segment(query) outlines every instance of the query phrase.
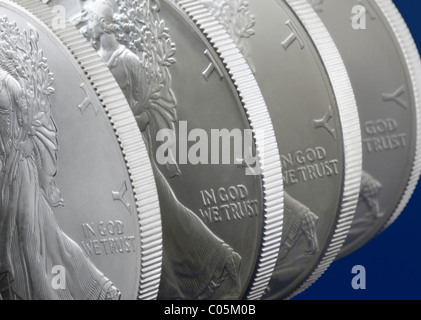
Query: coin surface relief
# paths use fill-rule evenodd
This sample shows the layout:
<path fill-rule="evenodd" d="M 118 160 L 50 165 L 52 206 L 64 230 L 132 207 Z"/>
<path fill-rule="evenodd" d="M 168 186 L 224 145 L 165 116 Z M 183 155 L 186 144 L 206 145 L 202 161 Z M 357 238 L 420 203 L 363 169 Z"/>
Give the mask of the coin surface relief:
<path fill-rule="evenodd" d="M 420 131 L 419 127 L 421 118 L 420 101 L 421 65 L 418 51 L 409 30 L 392 1 L 339 1 L 323 0 L 317 6 L 319 15 L 330 32 L 342 55 L 355 91 L 362 127 L 363 155 L 363 171 L 360 196 L 355 218 L 351 230 L 338 258 L 348 255 L 362 247 L 396 220 L 406 206 L 417 184 L 420 173 Z"/>
<path fill-rule="evenodd" d="M 164 259 L 159 295 L 159 299 L 255 299 L 262 296 L 275 264 L 281 238 L 283 209 L 282 175 L 279 155 L 271 121 L 259 89 L 248 66 L 224 30 L 198 1 L 110 1 L 49 1 L 49 5 L 63 5 L 69 18 L 90 41 L 106 62 L 127 97 L 147 144 L 154 168 L 160 199 L 163 225 Z M 253 140 L 242 154 L 231 156 L 229 161 L 221 161 L 222 153 L 231 147 L 214 147 L 216 133 L 249 133 Z M 172 141 L 158 138 L 164 132 L 173 132 L 175 137 Z M 264 153 L 264 166 L 261 158 L 253 163 L 247 160 L 253 155 Z M 170 146 L 164 154 L 167 162 L 158 161 L 160 152 L 164 146 Z M 203 148 L 198 147 L 204 140 L 210 140 Z"/>
<path fill-rule="evenodd" d="M 96 53 L 72 25 L 67 25 L 60 31 L 63 41 L 76 41 L 79 45 L 64 44 L 46 24 L 21 6 L 8 1 L 0 1 L 0 227 L 0 300 L 104 300 L 156 298 L 161 266 L 162 248 L 159 203 L 151 165 L 146 148 L 131 111 L 119 87 Z M 47 21 L 53 16 L 49 7 L 38 2 L 31 2 L 31 8 Z M 144 277 L 150 271 L 145 267 L 154 257 L 152 277 Z M 106 84 L 106 89 L 98 80 Z"/>
<path fill-rule="evenodd" d="M 314 10 L 304 1 L 211 0 L 200 0 L 229 32 L 252 68 L 265 99 L 274 125 L 281 156 L 285 194 L 284 224 L 281 247 L 275 271 L 264 296 L 267 299 L 288 299 L 303 291 L 324 272 L 337 255 L 349 229 L 357 202 L 361 169 L 361 152 L 360 129 L 354 97 L 347 73 L 335 46 Z"/>

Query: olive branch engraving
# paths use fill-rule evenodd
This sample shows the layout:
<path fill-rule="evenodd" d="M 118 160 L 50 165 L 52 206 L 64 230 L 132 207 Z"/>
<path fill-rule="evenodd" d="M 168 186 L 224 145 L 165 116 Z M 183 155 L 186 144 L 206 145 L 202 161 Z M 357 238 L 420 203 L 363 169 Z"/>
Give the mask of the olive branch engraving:
<path fill-rule="evenodd" d="M 20 148 L 30 139 L 35 147 L 34 158 L 39 170 L 43 170 L 49 158 L 53 159 L 55 166 L 57 161 L 57 154 L 55 153 L 58 149 L 57 129 L 51 114 L 51 105 L 50 96 L 56 91 L 53 87 L 54 78 L 47 63 L 43 50 L 38 48 L 39 34 L 32 26 L 27 30 L 20 31 L 15 22 L 10 22 L 7 17 L 0 18 L 0 67 L 18 82 L 22 90 L 14 109 L 19 127 L 14 143 Z M 50 180 L 47 185 L 41 185 L 50 204 L 55 207 L 65 205 L 54 180 Z M 16 169 L 11 174 L 16 175 Z"/>
<path fill-rule="evenodd" d="M 130 50 L 138 57 L 142 64 L 143 71 L 146 76 L 146 92 L 144 92 L 140 102 L 140 108 L 144 112 L 138 118 L 149 117 L 148 122 L 147 139 L 149 144 L 150 152 L 157 147 L 156 136 L 161 129 L 174 129 L 174 123 L 178 121 L 176 109 L 177 101 L 172 89 L 172 81 L 169 68 L 176 63 L 175 55 L 176 51 L 176 47 L 170 38 L 169 31 L 164 21 L 159 18 L 160 4 L 158 0 L 136 0 L 132 1 L 118 0 L 118 13 L 114 15 L 116 39 Z M 167 164 L 168 173 L 172 177 L 182 174 L 177 164 Z M 175 158 L 174 154 L 170 153 L 170 157 Z"/>
<path fill-rule="evenodd" d="M 52 73 L 50 73 L 46 58 L 42 50 L 38 48 L 39 34 L 33 29 L 20 31 L 16 23 L 10 22 L 6 17 L 0 18 L 0 55 L 1 67 L 19 82 L 25 94 L 25 99 L 24 103 L 31 104 L 26 106 L 23 111 L 24 123 L 31 125 L 36 119 L 38 113 L 44 113 L 50 117 L 50 109 L 49 96 L 54 93 L 53 82 L 54 78 Z"/>
<path fill-rule="evenodd" d="M 164 121 L 168 122 L 168 127 L 171 127 L 169 123 L 177 120 L 175 112 L 176 100 L 174 93 L 172 92 L 171 77 L 169 69 L 177 61 L 174 57 L 176 50 L 175 44 L 171 40 L 169 33 L 164 21 L 159 19 L 160 2 L 153 0 L 138 0 L 130 1 L 118 0 L 119 13 L 115 15 L 116 29 L 116 36 L 118 41 L 137 55 L 142 62 L 147 77 L 148 89 L 147 95 L 144 99 L 145 103 L 145 109 L 152 108 L 161 115 Z"/>

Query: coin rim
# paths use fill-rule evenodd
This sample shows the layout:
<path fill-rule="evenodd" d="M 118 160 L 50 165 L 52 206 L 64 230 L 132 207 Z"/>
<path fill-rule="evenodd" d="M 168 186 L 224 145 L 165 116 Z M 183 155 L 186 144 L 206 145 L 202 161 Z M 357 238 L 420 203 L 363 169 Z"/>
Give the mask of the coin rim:
<path fill-rule="evenodd" d="M 420 55 L 410 31 L 399 11 L 391 0 L 376 0 L 376 3 L 380 9 L 393 31 L 408 70 L 413 89 L 415 103 L 416 129 L 415 140 L 416 138 L 415 156 L 412 165 L 410 176 L 407 182 L 406 187 L 398 204 L 393 213 L 377 235 L 381 233 L 397 220 L 406 207 L 414 192 L 420 178 L 421 172 L 421 99 L 420 93 L 421 91 L 421 62 Z"/>
<path fill-rule="evenodd" d="M 263 191 L 263 202 L 264 206 L 263 217 L 263 234 L 255 269 L 245 296 L 246 300 L 256 300 L 262 297 L 275 267 L 281 243 L 283 220 L 283 208 L 284 204 L 282 171 L 278 146 L 269 112 L 259 87 L 248 64 L 222 25 L 213 17 L 205 6 L 196 0 L 174 0 L 178 5 L 192 20 L 198 27 L 220 57 L 238 93 L 254 135 L 257 153 L 259 158 Z M 264 163 L 261 157 L 264 152 Z"/>
<path fill-rule="evenodd" d="M 362 171 L 362 152 L 361 129 L 356 101 L 350 80 L 343 61 L 334 42 L 325 26 L 315 11 L 306 0 L 284 0 L 289 6 L 302 23 L 316 48 L 327 72 L 338 106 L 339 116 L 343 134 L 344 170 L 343 190 L 336 222 L 331 235 L 330 242 L 318 264 L 307 278 L 285 298 L 288 300 L 304 291 L 320 278 L 337 256 L 345 241 L 352 224 L 359 197 Z"/>
<path fill-rule="evenodd" d="M 149 155 L 137 124 L 130 108 L 120 88 L 109 70 L 89 43 L 72 24 L 67 21 L 64 28 L 54 28 L 52 22 L 55 17 L 51 8 L 40 1 L 26 0 L 12 0 L 16 4 L 11 4 L 40 23 L 45 25 L 65 46 L 81 67 L 99 98 L 106 112 L 115 133 L 125 160 L 135 199 L 139 226 L 140 240 L 140 275 L 137 298 L 144 300 L 157 299 L 162 265 L 162 236 L 161 217 L 157 190 Z M 5 0 L 6 3 L 11 1 Z"/>

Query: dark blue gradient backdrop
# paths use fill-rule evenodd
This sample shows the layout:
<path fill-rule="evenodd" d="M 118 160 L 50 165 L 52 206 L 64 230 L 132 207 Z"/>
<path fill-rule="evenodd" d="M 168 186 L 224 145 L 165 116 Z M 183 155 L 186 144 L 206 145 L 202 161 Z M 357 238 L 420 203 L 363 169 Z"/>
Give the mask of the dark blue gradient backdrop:
<path fill-rule="evenodd" d="M 322 277 L 306 291 L 293 299 L 296 300 L 388 300 L 421 300 L 421 182 L 406 209 L 394 224 L 364 247 L 352 254 L 340 260 L 334 262 Z M 418 46 L 421 51 L 421 0 L 394 0 L 395 5 L 397 6 L 409 27 Z M 354 276 L 351 272 L 354 265 L 363 265 L 366 269 L 366 290 L 353 290 L 351 283 Z"/>

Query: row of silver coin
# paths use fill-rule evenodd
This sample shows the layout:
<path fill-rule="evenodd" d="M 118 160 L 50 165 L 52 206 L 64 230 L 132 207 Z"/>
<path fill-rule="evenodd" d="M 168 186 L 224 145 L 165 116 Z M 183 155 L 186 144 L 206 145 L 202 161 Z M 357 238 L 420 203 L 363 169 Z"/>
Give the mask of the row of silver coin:
<path fill-rule="evenodd" d="M 421 67 L 419 55 L 408 28 L 391 0 L 358 1 L 344 0 L 227 0 L 45 0 L 1 0 L 0 20 L 0 299 L 167 299 L 290 299 L 305 290 L 319 278 L 334 260 L 358 250 L 397 219 L 412 195 L 420 175 L 419 98 Z M 218 160 L 193 143 L 217 131 L 248 133 L 252 141 L 232 163 L 208 164 L 208 159 Z M 189 145 L 168 134 L 188 137 Z M 198 163 L 188 162 L 190 154 Z"/>

